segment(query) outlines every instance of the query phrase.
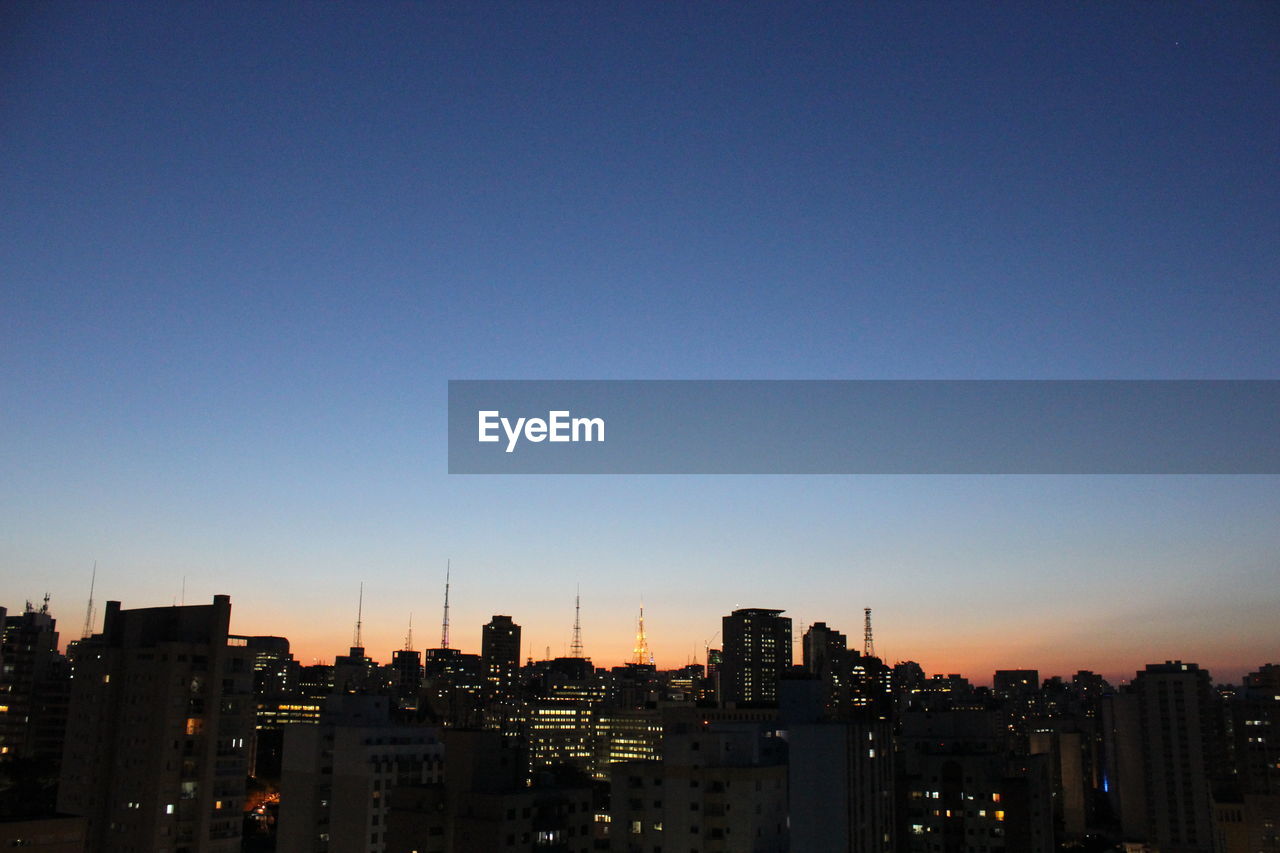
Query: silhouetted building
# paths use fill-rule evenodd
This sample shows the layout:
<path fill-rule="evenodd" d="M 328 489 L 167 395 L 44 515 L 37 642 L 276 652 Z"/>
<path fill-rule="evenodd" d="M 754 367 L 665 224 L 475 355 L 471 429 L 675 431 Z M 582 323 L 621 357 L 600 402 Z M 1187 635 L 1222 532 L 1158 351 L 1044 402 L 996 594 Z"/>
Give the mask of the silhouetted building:
<path fill-rule="evenodd" d="M 423 680 L 423 669 L 420 651 L 409 649 L 394 651 L 392 658 L 392 667 L 395 679 L 395 694 L 400 708 L 417 708 Z"/>
<path fill-rule="evenodd" d="M 894 785 L 894 757 L 892 727 L 888 721 L 869 713 L 860 723 L 848 720 L 788 724 L 790 833 L 792 849 L 815 853 L 891 853 L 895 850 Z"/>
<path fill-rule="evenodd" d="M 495 615 L 482 628 L 481 656 L 485 677 L 498 695 L 505 695 L 512 691 L 519 667 L 519 655 L 521 640 L 521 628 L 508 615 Z"/>
<path fill-rule="evenodd" d="M 392 791 L 386 853 L 477 853 L 485 851 L 526 851 L 530 853 L 586 853 L 593 849 L 593 827 L 592 790 L 585 776 L 568 773 L 539 772 L 526 784 L 526 758 L 512 740 L 495 731 L 447 729 L 444 733 L 446 760 L 443 784 L 401 786 Z"/>
<path fill-rule="evenodd" d="M 61 812 L 87 817 L 87 849 L 98 851 L 188 850 L 192 853 L 229 853 L 239 851 L 249 743 L 253 728 L 252 656 L 242 640 L 229 642 L 230 597 L 218 594 L 211 605 L 121 610 L 119 602 L 107 602 L 102 633 L 74 645 L 73 681 L 58 803 Z"/>
<path fill-rule="evenodd" d="M 318 725 L 296 725 L 285 728 L 283 768 L 277 841 L 279 850 L 300 853 L 382 853 L 386 848 L 388 796 L 394 787 L 440 781 L 443 765 L 443 748 L 434 727 L 396 725 L 391 722 L 388 696 L 337 694 L 327 699 Z"/>
<path fill-rule="evenodd" d="M 0 763 L 18 759 L 26 759 L 39 763 L 47 773 L 56 776 L 62 753 L 70 685 L 69 663 L 58 651 L 58 635 L 54 618 L 48 613 L 47 601 L 38 611 L 28 603 L 23 613 L 15 616 L 4 616 L 0 610 Z"/>
<path fill-rule="evenodd" d="M 1007 721 L 997 711 L 962 711 L 935 712 L 913 711 L 902 715 L 899 743 L 901 767 L 900 778 L 904 809 L 899 817 L 899 834 L 903 849 L 916 853 L 1050 853 L 1054 848 L 1051 787 L 1046 756 L 1018 756 L 1011 748 Z"/>
<path fill-rule="evenodd" d="M 1211 781 L 1217 774 L 1216 762 L 1223 756 L 1223 745 L 1217 725 L 1212 686 L 1208 672 L 1193 664 L 1176 661 L 1150 665 L 1136 676 L 1128 690 L 1109 698 L 1104 705 L 1104 722 L 1107 745 L 1107 784 L 1113 808 L 1119 815 L 1125 840 L 1148 843 L 1164 853 L 1196 853 L 1213 850 Z"/>
<path fill-rule="evenodd" d="M 775 706 L 778 701 L 778 681 L 792 665 L 791 618 L 781 616 L 782 609 L 738 609 L 722 619 L 723 661 L 720 667 L 721 704 L 737 706 Z"/>
<path fill-rule="evenodd" d="M 619 853 L 648 853 L 656 849 L 676 851 L 695 850 L 707 853 L 781 853 L 790 849 L 787 822 L 787 770 L 785 741 L 767 724 L 706 719 L 700 714 L 674 711 L 665 721 L 661 761 L 641 761 L 614 765 L 611 779 L 610 818 L 610 849 Z"/>

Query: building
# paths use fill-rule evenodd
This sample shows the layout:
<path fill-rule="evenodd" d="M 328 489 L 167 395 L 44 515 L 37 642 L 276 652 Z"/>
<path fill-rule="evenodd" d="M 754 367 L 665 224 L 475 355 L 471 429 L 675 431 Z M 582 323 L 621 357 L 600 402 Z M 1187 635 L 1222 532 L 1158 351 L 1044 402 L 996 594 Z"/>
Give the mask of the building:
<path fill-rule="evenodd" d="M 1011 747 L 1007 718 L 998 712 L 957 710 L 940 712 L 911 711 L 901 716 L 899 789 L 903 808 L 898 817 L 901 849 L 917 853 L 1051 853 L 1054 849 L 1052 794 L 1047 756 L 1018 756 Z"/>
<path fill-rule="evenodd" d="M 894 754 L 891 724 L 869 713 L 863 721 L 820 721 L 788 725 L 789 763 L 788 789 L 792 849 L 816 853 L 892 853 L 895 849 L 894 776 Z"/>
<path fill-rule="evenodd" d="M 612 766 L 610 809 L 610 849 L 618 853 L 697 850 L 703 853 L 782 853 L 789 850 L 786 744 L 771 724 L 704 719 L 702 715 L 677 713 L 669 715 L 663 737 L 662 761 L 629 762 Z"/>
<path fill-rule="evenodd" d="M 599 711 L 594 719 L 596 756 L 593 775 L 597 780 L 607 780 L 613 765 L 624 762 L 660 760 L 663 727 L 660 710 L 654 709 L 620 709 Z"/>
<path fill-rule="evenodd" d="M 0 608 L 0 762 L 22 759 L 34 760 L 56 775 L 62 752 L 70 682 L 69 666 L 65 657 L 58 652 L 58 634 L 46 600 L 38 611 L 29 602 L 21 614 L 6 617 Z"/>
<path fill-rule="evenodd" d="M 242 641 L 229 642 L 230 598 L 219 594 L 210 605 L 122 610 L 118 601 L 107 602 L 102 633 L 74 645 L 70 705 L 58 800 L 59 812 L 86 817 L 87 849 L 98 851 L 173 851 L 177 853 L 231 853 L 240 849 L 243 802 L 254 716 L 252 655 Z"/>
<path fill-rule="evenodd" d="M 521 626 L 515 623 L 509 615 L 495 615 L 482 627 L 481 657 L 485 676 L 497 695 L 507 695 L 513 690 L 519 667 L 519 656 L 521 640 Z"/>
<path fill-rule="evenodd" d="M 777 705 L 780 678 L 792 665 L 792 628 L 790 618 L 781 616 L 782 610 L 752 608 L 737 610 L 722 619 L 721 705 L 738 707 L 769 707 Z"/>
<path fill-rule="evenodd" d="M 1166 853 L 1206 853 L 1213 850 L 1214 840 L 1211 794 L 1213 781 L 1225 775 L 1218 765 L 1225 753 L 1209 673 L 1195 664 L 1173 661 L 1149 666 L 1137 674 L 1129 690 L 1108 698 L 1104 704 L 1104 734 L 1107 745 L 1107 788 L 1127 841 L 1144 842 Z"/>
<path fill-rule="evenodd" d="M 391 666 L 394 673 L 395 694 L 400 708 L 413 709 L 418 707 L 420 693 L 423 681 L 423 669 L 420 651 L 406 648 L 393 652 Z"/>
<path fill-rule="evenodd" d="M 495 731 L 451 729 L 444 731 L 445 769 L 442 783 L 398 787 L 392 792 L 386 853 L 458 853 L 520 851 L 535 853 L 585 853 L 593 849 L 593 826 L 592 791 L 587 778 L 571 774 L 537 773 L 526 783 L 527 759 L 513 741 Z"/>
<path fill-rule="evenodd" d="M 440 781 L 444 755 L 436 727 L 398 725 L 391 721 L 388 696 L 336 694 L 326 700 L 319 724 L 286 726 L 285 730 L 277 842 L 279 850 L 300 853 L 380 853 L 386 850 L 388 795 L 394 787 Z"/>

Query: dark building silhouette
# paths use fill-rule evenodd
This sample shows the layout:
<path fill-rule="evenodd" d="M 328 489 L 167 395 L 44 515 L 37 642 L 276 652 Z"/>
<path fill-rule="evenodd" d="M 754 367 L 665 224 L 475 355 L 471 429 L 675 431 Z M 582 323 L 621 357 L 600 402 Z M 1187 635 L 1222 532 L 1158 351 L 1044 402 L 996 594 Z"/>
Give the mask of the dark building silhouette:
<path fill-rule="evenodd" d="M 594 849 L 592 791 L 585 776 L 569 773 L 538 772 L 526 785 L 527 759 L 517 743 L 495 731 L 448 729 L 443 732 L 446 761 L 443 784 L 403 785 L 391 790 L 387 829 L 386 853 L 474 853 L 481 851 L 527 851 L 533 853 L 584 853 Z"/>
<path fill-rule="evenodd" d="M 788 746 L 788 788 L 791 849 L 820 853 L 892 853 L 895 849 L 894 793 L 895 767 L 892 725 L 888 717 L 870 710 L 832 713 L 826 708 L 827 689 L 820 675 L 785 678 L 781 684 L 781 720 Z"/>
<path fill-rule="evenodd" d="M 777 735 L 777 724 L 770 711 L 673 709 L 664 716 L 661 760 L 619 763 L 612 767 L 610 793 L 610 849 L 622 853 L 648 853 L 656 849 L 712 851 L 727 853 L 782 853 L 789 849 L 786 742 Z"/>
<path fill-rule="evenodd" d="M 940 712 L 912 711 L 901 717 L 899 784 L 904 803 L 898 819 L 901 849 L 915 853 L 1049 853 L 1054 849 L 1050 772 L 1046 756 L 1021 756 L 1013 750 L 1006 717 L 995 711 L 956 710 Z"/>
<path fill-rule="evenodd" d="M 337 694 L 326 699 L 319 724 L 286 726 L 277 848 L 292 853 L 378 853 L 387 849 L 388 796 L 393 787 L 439 781 L 444 753 L 435 727 L 397 724 L 391 718 L 389 696 Z"/>
<path fill-rule="evenodd" d="M 782 610 L 752 608 L 737 610 L 722 619 L 723 661 L 720 667 L 722 704 L 737 707 L 760 707 L 777 706 L 779 679 L 792 665 L 791 619 L 780 615 Z"/>
<path fill-rule="evenodd" d="M 521 640 L 521 627 L 506 615 L 494 615 L 489 622 L 484 625 L 482 631 L 481 657 L 486 678 L 496 693 L 503 696 L 512 690 L 519 667 L 519 655 Z"/>
<path fill-rule="evenodd" d="M 118 601 L 107 602 L 102 633 L 75 644 L 72 660 L 73 680 L 58 802 L 61 812 L 87 817 L 87 849 L 98 851 L 188 851 L 192 853 L 229 853 L 240 850 L 243 802 L 254 715 L 252 700 L 253 658 L 243 639 L 229 642 L 230 598 L 219 594 L 210 605 L 122 610 Z"/>
<path fill-rule="evenodd" d="M 1112 805 L 1119 815 L 1125 840 L 1148 843 L 1164 853 L 1210 853 L 1213 849 L 1211 788 L 1213 780 L 1225 774 L 1219 764 L 1225 753 L 1211 680 L 1208 672 L 1191 663 L 1174 661 L 1150 665 L 1137 674 L 1129 689 L 1109 698 L 1104 705 L 1108 784 Z"/>
<path fill-rule="evenodd" d="M 0 764 L 20 759 L 38 762 L 55 775 L 61 758 L 70 683 L 68 662 L 58 651 L 56 620 L 49 614 L 47 602 L 38 611 L 28 603 L 23 613 L 9 617 L 0 609 L 0 725 Z"/>

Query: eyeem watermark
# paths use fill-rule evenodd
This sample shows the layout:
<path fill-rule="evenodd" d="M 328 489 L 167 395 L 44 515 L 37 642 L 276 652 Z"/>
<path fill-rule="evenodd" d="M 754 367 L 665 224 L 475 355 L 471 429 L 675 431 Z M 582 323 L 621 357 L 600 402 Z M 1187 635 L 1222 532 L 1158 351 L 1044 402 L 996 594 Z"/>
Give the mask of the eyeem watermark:
<path fill-rule="evenodd" d="M 602 417 L 572 417 L 570 410 L 550 410 L 546 419 L 519 417 L 513 422 L 498 410 L 482 410 L 477 413 L 479 443 L 500 442 L 499 427 L 507 438 L 506 453 L 512 453 L 521 437 L 530 442 L 603 442 L 605 438 L 605 423 Z"/>
<path fill-rule="evenodd" d="M 829 380 L 795 381 L 718 380 L 552 381 L 454 380 L 449 383 L 449 471 L 458 474 L 1280 474 L 1280 380 Z M 526 441 L 538 446 L 515 452 Z"/>

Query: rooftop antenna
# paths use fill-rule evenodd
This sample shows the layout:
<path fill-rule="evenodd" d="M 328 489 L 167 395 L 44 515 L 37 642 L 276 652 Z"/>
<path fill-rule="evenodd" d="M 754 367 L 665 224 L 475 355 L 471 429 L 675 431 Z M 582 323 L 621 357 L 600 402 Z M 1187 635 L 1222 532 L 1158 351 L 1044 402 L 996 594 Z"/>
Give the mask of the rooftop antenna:
<path fill-rule="evenodd" d="M 447 560 L 446 579 L 443 614 L 441 642 L 441 649 L 449 649 L 449 593 L 451 573 L 451 560 Z"/>
<path fill-rule="evenodd" d="M 405 651 L 412 651 L 412 613 L 409 614 L 408 630 L 405 642 Z"/>
<path fill-rule="evenodd" d="M 48 615 L 49 611 L 50 594 L 46 591 L 44 595 L 42 605 L 40 611 L 41 615 Z"/>
<path fill-rule="evenodd" d="M 363 589 L 363 583 L 361 582 L 359 588 L 358 611 L 353 638 L 353 648 L 363 648 L 362 641 L 362 611 Z"/>
<path fill-rule="evenodd" d="M 81 639 L 88 639 L 91 635 L 92 631 L 94 604 L 94 589 L 96 582 L 96 561 L 95 559 L 91 579 L 91 585 Z"/>
<path fill-rule="evenodd" d="M 864 620 L 864 656 L 876 657 L 872 631 L 871 608 L 867 606 L 864 610 L 865 617 Z"/>
<path fill-rule="evenodd" d="M 182 578 L 181 591 L 180 600 L 182 605 L 185 606 L 185 596 L 186 578 L 185 574 Z"/>
<path fill-rule="evenodd" d="M 580 616 L 580 591 L 576 588 L 575 597 L 575 618 L 571 646 L 569 652 L 569 657 L 574 658 L 583 658 L 583 647 L 581 635 Z"/>
<path fill-rule="evenodd" d="M 634 653 L 635 656 L 634 663 L 642 665 L 647 664 L 652 665 L 654 662 L 653 656 L 647 642 L 644 624 L 644 610 L 643 601 L 641 601 L 638 620 L 638 628 Z"/>

